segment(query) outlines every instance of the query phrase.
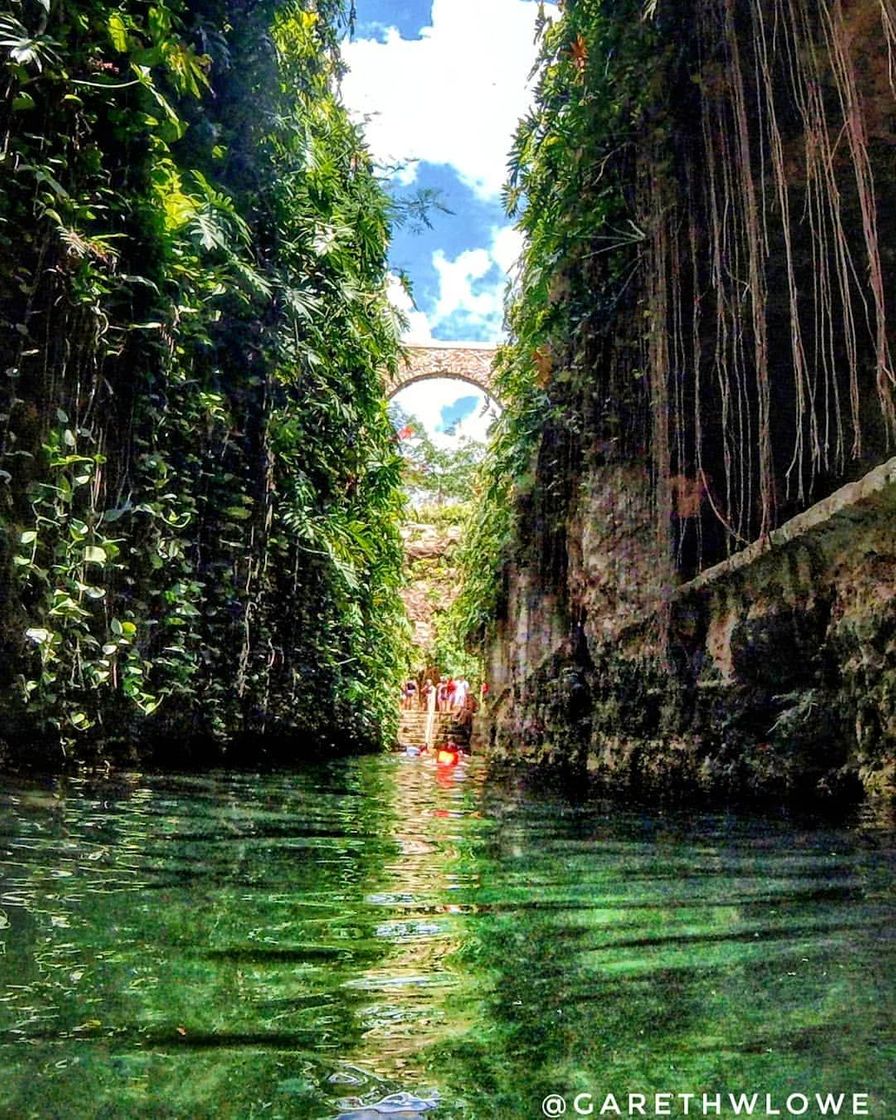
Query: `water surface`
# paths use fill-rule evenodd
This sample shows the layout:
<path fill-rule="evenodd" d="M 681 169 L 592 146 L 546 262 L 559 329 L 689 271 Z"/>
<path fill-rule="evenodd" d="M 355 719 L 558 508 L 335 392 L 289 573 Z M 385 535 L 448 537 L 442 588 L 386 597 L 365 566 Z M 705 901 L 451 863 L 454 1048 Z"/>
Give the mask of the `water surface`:
<path fill-rule="evenodd" d="M 894 1022 L 894 847 L 891 833 L 869 819 L 846 828 L 746 816 L 636 812 L 488 782 L 475 766 L 453 771 L 395 756 L 351 760 L 292 774 L 128 775 L 109 782 L 67 779 L 7 784 L 0 798 L 0 1115 L 17 1118 L 254 1117 L 333 1120 L 337 1117 L 527 1118 L 540 1116 L 543 1096 L 557 1094 L 592 1093 L 596 1116 L 607 1093 L 626 1093 L 761 1091 L 782 1100 L 791 1092 L 867 1092 L 872 1117 L 896 1117 Z"/>

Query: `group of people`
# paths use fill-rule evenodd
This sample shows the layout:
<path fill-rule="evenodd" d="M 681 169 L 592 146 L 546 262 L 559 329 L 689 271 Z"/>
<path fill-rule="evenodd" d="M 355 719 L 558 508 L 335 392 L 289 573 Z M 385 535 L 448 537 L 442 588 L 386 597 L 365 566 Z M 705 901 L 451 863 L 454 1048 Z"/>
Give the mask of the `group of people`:
<path fill-rule="evenodd" d="M 455 765 L 469 754 L 469 749 L 449 739 L 443 746 L 431 751 L 428 743 L 421 746 L 409 745 L 405 747 L 405 754 L 411 757 L 427 756 L 432 752 L 439 765 Z"/>
<path fill-rule="evenodd" d="M 453 713 L 457 718 L 476 708 L 471 686 L 463 674 L 455 678 L 442 675 L 437 682 L 433 677 L 427 677 L 421 686 L 415 678 L 408 678 L 402 687 L 401 705 L 404 710 L 420 709 L 426 711 L 432 710 L 441 713 Z"/>

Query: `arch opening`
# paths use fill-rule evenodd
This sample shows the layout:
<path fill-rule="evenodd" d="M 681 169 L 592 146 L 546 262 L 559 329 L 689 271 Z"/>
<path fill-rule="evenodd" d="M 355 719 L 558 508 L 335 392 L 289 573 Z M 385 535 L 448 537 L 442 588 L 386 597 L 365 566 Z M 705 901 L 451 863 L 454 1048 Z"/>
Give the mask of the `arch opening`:
<path fill-rule="evenodd" d="M 467 342 L 452 343 L 430 342 L 424 345 L 411 345 L 407 347 L 407 356 L 387 383 L 387 396 L 391 399 L 403 389 L 417 382 L 442 378 L 463 381 L 475 386 L 496 401 L 492 366 L 497 348 L 490 344 Z"/>
<path fill-rule="evenodd" d="M 397 388 L 390 397 L 388 409 L 398 439 L 406 458 L 421 440 L 430 453 L 451 458 L 465 446 L 479 447 L 480 456 L 484 454 L 491 427 L 502 411 L 499 402 L 478 384 L 470 379 L 433 374 L 418 378 Z"/>
<path fill-rule="evenodd" d="M 486 397 L 499 405 L 490 383 L 484 384 L 483 380 L 467 374 L 435 370 L 431 372 L 416 372 L 411 376 L 399 380 L 395 379 L 391 380 L 387 388 L 387 399 L 391 402 L 406 390 L 421 383 L 429 381 L 452 381 L 480 392 Z"/>

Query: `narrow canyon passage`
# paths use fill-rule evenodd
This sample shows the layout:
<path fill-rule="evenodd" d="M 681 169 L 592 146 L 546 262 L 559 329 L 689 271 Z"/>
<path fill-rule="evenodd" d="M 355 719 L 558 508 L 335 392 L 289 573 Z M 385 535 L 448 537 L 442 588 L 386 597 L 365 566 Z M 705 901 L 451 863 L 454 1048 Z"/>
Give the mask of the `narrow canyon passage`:
<path fill-rule="evenodd" d="M 776 1118 L 894 1116 L 896 847 L 896 0 L 7 0 L 0 15 L 0 1120 L 528 1120 L 543 1116 Z"/>

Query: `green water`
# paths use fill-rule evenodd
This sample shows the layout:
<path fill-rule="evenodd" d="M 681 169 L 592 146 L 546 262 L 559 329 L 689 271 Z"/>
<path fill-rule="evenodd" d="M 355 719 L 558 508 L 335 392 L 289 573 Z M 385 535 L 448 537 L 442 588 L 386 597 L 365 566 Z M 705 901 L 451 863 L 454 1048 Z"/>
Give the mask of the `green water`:
<path fill-rule="evenodd" d="M 564 1094 L 597 1114 L 611 1091 L 627 1116 L 627 1093 L 759 1091 L 780 1101 L 795 1092 L 868 1092 L 870 1116 L 896 1118 L 893 912 L 896 859 L 891 833 L 871 819 L 841 828 L 746 817 L 632 812 L 488 782 L 477 768 L 443 772 L 426 763 L 394 756 L 353 760 L 294 774 L 125 777 L 107 783 L 73 780 L 5 784 L 0 816 L 0 1116 L 20 1118 L 214 1117 L 219 1118 L 538 1118 L 546 1093 Z"/>

